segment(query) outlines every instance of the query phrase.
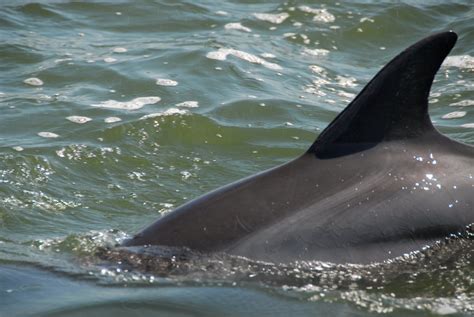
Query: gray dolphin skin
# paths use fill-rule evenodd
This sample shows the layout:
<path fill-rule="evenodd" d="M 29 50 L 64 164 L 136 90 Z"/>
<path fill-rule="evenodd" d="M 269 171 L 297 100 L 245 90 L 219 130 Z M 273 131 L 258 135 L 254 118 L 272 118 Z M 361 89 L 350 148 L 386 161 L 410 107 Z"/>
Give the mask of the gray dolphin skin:
<path fill-rule="evenodd" d="M 451 234 L 464 231 L 467 225 L 474 223 L 474 148 L 457 142 L 443 135 L 434 128 L 428 115 L 428 96 L 435 74 L 457 40 L 455 32 L 445 32 L 430 36 L 416 43 L 398 55 L 381 70 L 346 108 L 329 125 L 303 155 L 285 164 L 238 181 L 213 191 L 187 203 L 159 219 L 132 238 L 124 242 L 123 246 L 158 245 L 188 248 L 206 253 L 222 252 L 252 259 L 281 263 L 305 260 L 331 261 L 337 263 L 362 263 L 379 262 L 420 249 Z"/>

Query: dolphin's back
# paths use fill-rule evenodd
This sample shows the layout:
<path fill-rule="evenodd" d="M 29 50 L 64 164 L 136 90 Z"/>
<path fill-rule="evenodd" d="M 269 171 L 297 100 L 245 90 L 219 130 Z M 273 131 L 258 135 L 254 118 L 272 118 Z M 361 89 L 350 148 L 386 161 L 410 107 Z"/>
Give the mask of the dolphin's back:
<path fill-rule="evenodd" d="M 223 252 L 276 262 L 289 262 L 297 260 L 318 260 L 365 263 L 379 261 L 418 249 L 451 233 L 461 231 L 466 225 L 473 223 L 474 151 L 472 147 L 456 142 L 440 134 L 432 125 L 428 113 L 428 95 L 434 77 L 444 59 L 455 44 L 457 36 L 452 32 L 444 32 L 424 39 L 405 50 L 384 67 L 346 108 L 331 122 L 305 154 L 290 162 L 215 190 L 184 205 L 163 217 L 123 244 L 127 246 L 150 244 L 189 248 L 205 252 Z"/>

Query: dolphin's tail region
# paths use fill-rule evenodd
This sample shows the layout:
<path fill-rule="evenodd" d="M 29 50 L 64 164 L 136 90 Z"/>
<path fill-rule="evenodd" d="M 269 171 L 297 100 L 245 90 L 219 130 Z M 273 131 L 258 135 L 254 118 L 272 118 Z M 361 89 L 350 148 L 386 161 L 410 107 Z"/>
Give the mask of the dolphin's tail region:
<path fill-rule="evenodd" d="M 347 154 L 348 149 L 358 151 L 384 141 L 403 139 L 419 136 L 426 132 L 434 129 L 428 114 L 428 96 L 435 75 L 442 63 L 457 41 L 456 33 L 449 31 L 430 36 L 412 45 L 390 61 L 365 87 L 351 103 L 329 125 L 320 135 L 308 151 L 320 157 L 332 157 Z M 345 152 L 341 152 L 343 147 Z"/>

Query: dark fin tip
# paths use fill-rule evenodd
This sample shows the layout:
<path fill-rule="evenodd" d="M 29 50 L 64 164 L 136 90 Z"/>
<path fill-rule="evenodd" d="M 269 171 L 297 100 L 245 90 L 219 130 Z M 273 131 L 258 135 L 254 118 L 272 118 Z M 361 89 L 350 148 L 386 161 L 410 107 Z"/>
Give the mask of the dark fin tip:
<path fill-rule="evenodd" d="M 320 157 L 331 157 L 343 155 L 363 150 L 384 141 L 412 138 L 434 129 L 428 114 L 428 96 L 435 75 L 444 60 L 454 46 L 457 40 L 457 33 L 449 31 L 432 35 L 423 39 L 409 47 L 394 58 L 384 67 L 377 74 L 363 89 L 353 101 L 338 115 L 320 135 L 308 151 Z"/>

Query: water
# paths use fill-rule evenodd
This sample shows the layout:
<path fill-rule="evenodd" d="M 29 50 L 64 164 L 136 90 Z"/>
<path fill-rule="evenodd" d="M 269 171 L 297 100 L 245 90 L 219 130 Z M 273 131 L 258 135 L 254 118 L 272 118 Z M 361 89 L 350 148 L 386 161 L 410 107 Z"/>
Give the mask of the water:
<path fill-rule="evenodd" d="M 0 316 L 101 316 L 142 315 L 191 316 L 280 316 L 369 315 L 418 316 L 446 314 L 469 315 L 474 311 L 472 240 L 465 237 L 440 242 L 438 247 L 394 262 L 369 266 L 335 266 L 329 263 L 302 263 L 285 267 L 219 255 L 209 258 L 193 255 L 172 259 L 138 250 L 135 254 L 110 247 L 185 201 L 219 186 L 286 161 L 305 151 L 324 127 L 340 112 L 382 65 L 407 46 L 430 33 L 452 29 L 460 35 L 458 43 L 436 78 L 430 98 L 430 114 L 439 130 L 460 141 L 474 145 L 474 56 L 473 9 L 470 1 L 384 2 L 368 1 L 275 2 L 231 1 L 108 1 L 86 3 L 63 1 L 5 1 L 0 12 L 0 128 Z"/>

